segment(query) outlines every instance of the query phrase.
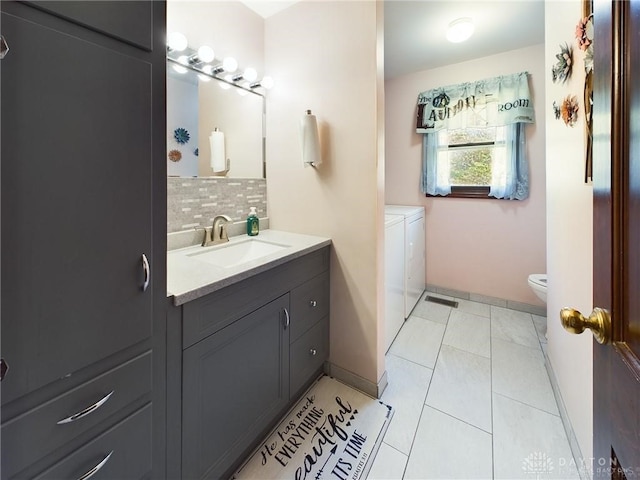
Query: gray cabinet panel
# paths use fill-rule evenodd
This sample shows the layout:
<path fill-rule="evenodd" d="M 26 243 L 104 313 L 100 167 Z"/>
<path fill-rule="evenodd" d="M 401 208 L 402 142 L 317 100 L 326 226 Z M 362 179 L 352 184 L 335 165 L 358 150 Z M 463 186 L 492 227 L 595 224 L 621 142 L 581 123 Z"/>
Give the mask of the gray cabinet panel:
<path fill-rule="evenodd" d="M 329 314 L 329 275 L 326 271 L 325 273 L 316 277 L 291 291 L 291 340 L 294 341 L 298 338 L 319 320 Z"/>
<path fill-rule="evenodd" d="M 152 329 L 152 294 L 141 290 L 143 278 L 141 255 L 152 258 L 151 180 L 152 176 L 152 64 L 10 15 L 2 13 L 2 32 L 10 44 L 10 52 L 2 62 L 2 148 L 2 250 L 11 254 L 2 255 L 2 355 L 11 367 L 2 384 L 4 404 L 150 337 Z"/>
<path fill-rule="evenodd" d="M 152 50 L 153 34 L 152 11 L 154 2 L 138 1 L 56 1 L 48 0 L 46 1 L 33 1 L 27 3 L 105 34 L 148 50 Z M 157 8 L 164 8 L 163 5 L 158 4 Z"/>
<path fill-rule="evenodd" d="M 328 317 L 326 317 L 318 322 L 309 330 L 297 340 L 291 344 L 290 359 L 291 364 L 290 383 L 290 389 L 292 398 L 299 394 L 301 389 L 312 379 L 315 373 L 320 371 L 324 362 L 329 357 L 329 332 Z"/>
<path fill-rule="evenodd" d="M 284 295 L 184 351 L 183 356 L 182 423 L 182 477 L 190 479 L 219 478 L 230 472 L 240 459 L 287 405 L 289 400 L 289 331 L 286 327 L 284 309 L 289 307 L 289 295 Z"/>
<path fill-rule="evenodd" d="M 39 475 L 35 480 L 56 479 L 76 479 L 81 477 L 99 464 L 112 452 L 111 456 L 97 472 L 92 476 L 92 480 L 136 480 L 147 477 L 151 474 L 151 405 L 148 405 L 132 415 L 54 466 L 47 471 Z"/>
<path fill-rule="evenodd" d="M 210 335 L 263 305 L 325 271 L 329 269 L 329 249 L 325 248 L 316 252 L 311 253 L 270 270 L 191 302 L 184 305 L 183 346 L 187 347 Z"/>
<path fill-rule="evenodd" d="M 151 386 L 151 353 L 148 352 L 36 408 L 17 418 L 3 424 L 0 431 L 3 442 L 2 455 L 2 465 L 3 475 L 9 478 L 70 441 L 75 437 L 83 434 L 114 416 L 122 418 L 132 411 L 130 406 L 128 413 L 126 407 L 142 397 L 149 401 Z M 57 422 L 82 411 L 87 411 L 85 415 L 71 422 L 61 424 Z M 91 411 L 86 410 L 111 393 L 108 399 Z"/>

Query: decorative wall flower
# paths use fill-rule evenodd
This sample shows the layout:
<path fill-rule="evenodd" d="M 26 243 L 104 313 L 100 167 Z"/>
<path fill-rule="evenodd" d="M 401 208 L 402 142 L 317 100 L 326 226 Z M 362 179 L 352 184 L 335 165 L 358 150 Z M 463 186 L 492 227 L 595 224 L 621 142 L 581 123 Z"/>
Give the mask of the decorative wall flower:
<path fill-rule="evenodd" d="M 562 119 L 567 126 L 573 127 L 577 121 L 578 115 L 579 106 L 578 101 L 576 96 L 568 95 L 563 101 L 560 108 L 560 112 Z"/>
<path fill-rule="evenodd" d="M 177 162 L 180 161 L 182 157 L 182 153 L 178 150 L 176 149 L 172 149 L 174 150 L 169 151 L 168 156 L 169 160 L 173 162 Z"/>
<path fill-rule="evenodd" d="M 194 155 L 197 156 L 199 156 L 199 148 L 196 148 L 194 151 Z"/>
<path fill-rule="evenodd" d="M 560 106 L 559 107 L 555 101 L 554 100 L 553 105 L 554 116 L 556 120 L 560 119 L 561 115 L 561 111 Z"/>
<path fill-rule="evenodd" d="M 581 50 L 585 51 L 591 46 L 593 41 L 594 31 L 592 19 L 592 15 L 590 15 L 581 19 L 580 19 L 576 27 L 575 35 L 578 42 L 578 45 Z"/>
<path fill-rule="evenodd" d="M 185 144 L 190 140 L 190 136 L 189 132 L 185 129 L 180 127 L 174 130 L 174 137 L 177 143 L 181 145 Z"/>
<path fill-rule="evenodd" d="M 555 84 L 559 80 L 564 84 L 571 75 L 573 63 L 573 53 L 572 48 L 565 43 L 564 47 L 560 45 L 561 52 L 555 55 L 558 61 L 552 68 L 552 79 Z"/>

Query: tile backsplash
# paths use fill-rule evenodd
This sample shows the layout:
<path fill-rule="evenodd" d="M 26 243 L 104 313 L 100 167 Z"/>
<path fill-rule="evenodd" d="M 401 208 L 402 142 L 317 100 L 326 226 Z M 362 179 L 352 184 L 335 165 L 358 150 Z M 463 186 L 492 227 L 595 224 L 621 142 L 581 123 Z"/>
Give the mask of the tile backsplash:
<path fill-rule="evenodd" d="M 267 217 L 267 210 L 266 183 L 265 179 L 228 178 L 213 178 L 209 177 L 197 178 L 169 177 L 167 181 L 168 205 L 168 219 L 167 232 L 171 233 L 200 227 L 211 226 L 213 219 L 216 215 L 222 214 L 230 216 L 234 222 L 246 219 L 251 206 L 255 206 L 259 217 Z"/>

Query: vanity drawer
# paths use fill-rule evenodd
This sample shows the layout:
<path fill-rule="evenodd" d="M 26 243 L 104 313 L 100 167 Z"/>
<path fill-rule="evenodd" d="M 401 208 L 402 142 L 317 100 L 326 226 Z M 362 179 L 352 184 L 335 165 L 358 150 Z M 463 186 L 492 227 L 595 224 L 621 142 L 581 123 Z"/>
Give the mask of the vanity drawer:
<path fill-rule="evenodd" d="M 148 402 L 151 389 L 151 352 L 147 352 L 19 416 L 4 423 L 1 428 L 3 478 L 9 478 L 70 441 L 92 429 L 99 429 L 102 422 L 119 420 L 115 415 L 123 416 L 130 412 L 134 405 L 127 412 L 126 407 L 137 400 L 139 405 Z"/>
<path fill-rule="evenodd" d="M 77 479 L 90 477 L 94 480 L 108 479 L 129 480 L 139 479 L 150 476 L 152 467 L 152 412 L 151 403 L 147 405 L 106 432 L 59 462 L 51 468 L 38 476 L 35 480 L 48 479 Z M 94 471 L 93 476 L 88 473 Z"/>
<path fill-rule="evenodd" d="M 317 323 L 301 337 L 290 346 L 290 394 L 295 397 L 299 390 L 323 364 L 329 355 L 329 329 L 328 316 Z"/>
<path fill-rule="evenodd" d="M 298 338 L 319 320 L 329 314 L 329 273 L 325 272 L 291 291 L 291 326 L 290 341 L 293 342 Z"/>

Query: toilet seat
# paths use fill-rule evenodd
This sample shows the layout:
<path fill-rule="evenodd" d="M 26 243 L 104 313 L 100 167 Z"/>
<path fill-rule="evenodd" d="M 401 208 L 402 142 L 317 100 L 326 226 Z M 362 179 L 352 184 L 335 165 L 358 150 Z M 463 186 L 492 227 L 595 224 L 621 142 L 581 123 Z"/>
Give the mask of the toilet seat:
<path fill-rule="evenodd" d="M 528 277 L 530 282 L 546 289 L 547 287 L 547 278 L 546 274 L 532 274 Z"/>

